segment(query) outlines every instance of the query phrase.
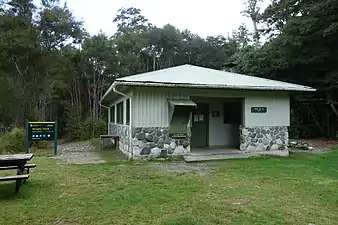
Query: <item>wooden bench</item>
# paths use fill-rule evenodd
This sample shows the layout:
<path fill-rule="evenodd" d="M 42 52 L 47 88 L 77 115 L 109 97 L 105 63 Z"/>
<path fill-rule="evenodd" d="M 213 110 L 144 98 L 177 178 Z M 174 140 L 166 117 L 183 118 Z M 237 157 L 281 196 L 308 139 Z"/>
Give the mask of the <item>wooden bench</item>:
<path fill-rule="evenodd" d="M 31 168 L 35 168 L 36 166 L 36 164 L 26 164 L 25 163 L 24 168 L 23 174 L 29 174 L 29 169 Z M 7 170 L 18 169 L 18 166 L 3 166 L 5 167 L 0 167 L 0 171 L 3 170 Z M 26 178 L 23 182 L 24 183 L 26 182 Z M 19 175 L 19 172 L 17 172 L 17 175 Z"/>
<path fill-rule="evenodd" d="M 0 167 L 0 171 L 3 170 L 19 169 L 18 168 L 18 166 L 6 166 L 4 167 Z M 27 173 L 29 174 L 29 169 L 31 168 L 35 168 L 36 166 L 36 164 L 25 164 L 24 168 L 27 169 Z"/>
<path fill-rule="evenodd" d="M 111 139 L 115 140 L 114 141 L 115 149 L 119 149 L 119 136 L 115 135 L 100 135 L 100 144 L 101 150 L 103 150 L 104 144 L 104 140 Z"/>
<path fill-rule="evenodd" d="M 0 182 L 5 181 L 9 181 L 16 180 L 16 182 L 15 193 L 18 194 L 21 186 L 25 180 L 29 178 L 29 174 L 21 174 L 23 175 L 8 176 L 4 177 L 0 177 Z"/>

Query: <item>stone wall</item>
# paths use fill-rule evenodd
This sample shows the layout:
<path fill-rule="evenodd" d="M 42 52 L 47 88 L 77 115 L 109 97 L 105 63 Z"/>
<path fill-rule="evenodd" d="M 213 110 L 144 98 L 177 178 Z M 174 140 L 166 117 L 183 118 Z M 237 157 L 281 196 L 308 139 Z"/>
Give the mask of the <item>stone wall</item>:
<path fill-rule="evenodd" d="M 131 148 L 129 147 L 131 146 L 130 139 L 130 128 L 128 125 L 116 124 L 111 123 L 110 122 L 109 127 L 108 135 L 118 135 L 119 137 L 119 149 L 125 153 L 129 153 Z"/>
<path fill-rule="evenodd" d="M 189 139 L 190 134 L 188 134 L 188 138 L 183 140 L 177 140 L 169 138 L 169 127 L 133 127 L 132 130 L 132 142 L 133 156 L 138 157 L 147 157 L 145 156 L 155 157 L 169 155 L 184 155 L 190 152 L 190 137 Z"/>
<path fill-rule="evenodd" d="M 245 151 L 253 152 L 254 151 L 276 151 L 287 150 L 288 143 L 289 139 L 288 134 L 288 128 L 285 126 L 274 126 L 252 127 L 246 127 L 240 126 L 240 150 Z"/>

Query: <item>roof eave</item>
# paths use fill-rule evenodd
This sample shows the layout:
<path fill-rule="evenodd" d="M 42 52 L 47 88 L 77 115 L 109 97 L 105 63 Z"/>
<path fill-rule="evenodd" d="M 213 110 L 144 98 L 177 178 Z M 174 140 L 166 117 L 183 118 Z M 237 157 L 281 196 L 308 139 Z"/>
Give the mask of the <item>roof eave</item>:
<path fill-rule="evenodd" d="M 116 82 L 112 82 L 114 83 L 112 84 L 111 85 L 105 93 L 101 98 L 99 101 L 99 105 L 104 107 L 108 107 L 105 105 L 104 106 L 104 101 L 107 96 L 111 93 L 113 89 L 116 85 Z"/>
<path fill-rule="evenodd" d="M 256 86 L 234 85 L 217 85 L 197 84 L 175 83 L 150 82 L 135 82 L 119 80 L 114 82 L 116 86 L 120 85 L 127 86 L 135 86 L 156 87 L 181 87 L 198 88 L 202 88 L 223 89 L 230 89 L 251 90 L 255 90 L 286 91 L 308 92 L 314 92 L 317 90 L 313 88 L 306 86 L 302 86 L 299 88 L 288 88 L 278 87 L 260 86 Z"/>

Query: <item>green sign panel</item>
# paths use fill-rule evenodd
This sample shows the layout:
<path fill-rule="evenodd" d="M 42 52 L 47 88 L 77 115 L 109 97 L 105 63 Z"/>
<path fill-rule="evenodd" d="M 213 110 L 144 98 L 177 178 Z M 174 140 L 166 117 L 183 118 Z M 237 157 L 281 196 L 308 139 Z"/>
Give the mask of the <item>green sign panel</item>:
<path fill-rule="evenodd" d="M 267 107 L 251 107 L 251 113 L 266 113 L 267 111 Z"/>
<path fill-rule="evenodd" d="M 55 134 L 55 122 L 28 122 L 28 137 L 30 141 L 51 140 L 54 140 Z"/>
<path fill-rule="evenodd" d="M 172 132 L 174 133 L 169 133 L 169 137 L 173 139 L 186 139 L 187 137 L 187 133 L 181 132 L 174 132 L 176 133 Z"/>
<path fill-rule="evenodd" d="M 26 153 L 29 153 L 29 142 L 32 141 L 54 141 L 54 155 L 57 155 L 57 123 L 56 121 L 46 122 L 28 122 L 27 120 L 26 127 Z"/>

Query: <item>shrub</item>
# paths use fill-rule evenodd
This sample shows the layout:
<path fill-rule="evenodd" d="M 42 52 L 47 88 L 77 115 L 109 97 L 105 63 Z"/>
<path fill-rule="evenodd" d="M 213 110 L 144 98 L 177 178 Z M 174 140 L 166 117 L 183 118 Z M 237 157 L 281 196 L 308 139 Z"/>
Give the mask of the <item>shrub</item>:
<path fill-rule="evenodd" d="M 0 153 L 20 153 L 25 151 L 25 129 L 14 128 L 9 132 L 6 133 L 0 137 Z"/>
<path fill-rule="evenodd" d="M 49 145 L 48 141 L 36 141 L 38 142 L 33 142 L 31 145 L 31 147 L 38 149 L 46 149 L 50 146 Z"/>
<path fill-rule="evenodd" d="M 69 123 L 67 125 L 67 135 L 69 140 L 73 141 L 86 140 L 99 137 L 99 135 L 108 133 L 107 132 L 107 124 L 104 120 L 100 120 L 97 122 L 93 124 L 93 121 L 89 118 L 86 119 L 80 123 L 79 123 L 75 121 L 69 120 Z"/>
<path fill-rule="evenodd" d="M 82 140 L 86 140 L 99 137 L 99 135 L 108 133 L 107 132 L 107 123 L 103 120 L 102 119 L 96 122 L 94 122 L 89 118 L 88 118 L 82 122 L 80 127 L 82 135 Z"/>

